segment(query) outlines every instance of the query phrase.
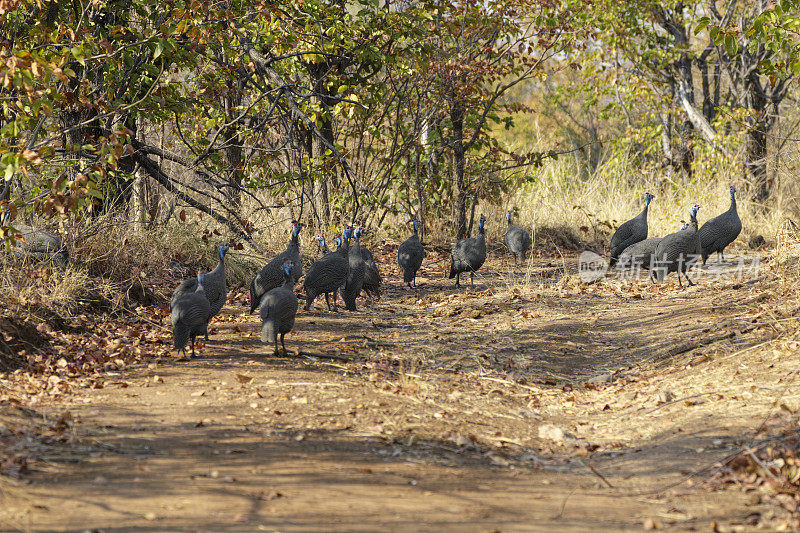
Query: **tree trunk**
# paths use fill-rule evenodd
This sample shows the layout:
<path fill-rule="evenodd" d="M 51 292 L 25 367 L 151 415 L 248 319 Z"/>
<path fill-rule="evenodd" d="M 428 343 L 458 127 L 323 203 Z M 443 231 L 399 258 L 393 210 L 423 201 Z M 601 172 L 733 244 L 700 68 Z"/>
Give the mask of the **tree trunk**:
<path fill-rule="evenodd" d="M 315 171 L 314 174 L 312 196 L 316 211 L 321 220 L 323 225 L 329 224 L 331 215 L 329 196 L 329 176 L 332 171 L 325 155 L 326 147 L 322 139 L 312 133 L 311 144 L 311 155 Z M 333 129 L 330 120 L 326 119 L 317 127 L 328 142 L 333 144 Z"/>
<path fill-rule="evenodd" d="M 466 234 L 466 210 L 465 199 L 466 195 L 464 179 L 465 156 L 463 142 L 463 132 L 464 110 L 463 104 L 456 100 L 452 100 L 450 106 L 450 115 L 453 131 L 453 140 L 452 145 L 453 161 L 451 195 L 451 212 L 454 232 L 458 240 Z"/>
<path fill-rule="evenodd" d="M 665 160 L 669 162 L 671 167 L 673 163 L 673 153 L 671 141 L 672 136 L 671 133 L 671 114 L 668 112 L 661 112 L 659 115 L 662 127 L 661 132 L 661 137 L 662 153 Z"/>
<path fill-rule="evenodd" d="M 231 200 L 232 208 L 241 214 L 242 192 L 244 173 L 243 165 L 244 161 L 242 143 L 239 133 L 238 124 L 234 123 L 226 127 L 223 133 L 224 141 L 223 153 L 225 158 L 226 170 L 229 185 L 226 195 Z M 228 94 L 224 96 L 223 104 L 227 121 L 232 123 L 237 113 L 237 109 L 242 100 L 241 88 L 228 83 Z"/>
<path fill-rule="evenodd" d="M 767 108 L 770 103 L 777 106 L 782 98 L 782 92 L 783 86 L 778 84 L 771 88 L 773 94 L 768 96 L 761 84 L 758 73 L 753 71 L 745 80 L 746 100 L 747 107 L 752 111 L 752 118 L 747 133 L 745 152 L 745 166 L 750 176 L 753 195 L 753 200 L 758 203 L 762 203 L 770 197 L 774 179 L 768 175 L 767 161 L 768 155 L 768 133 L 776 123 L 774 117 L 770 117 Z"/>
<path fill-rule="evenodd" d="M 135 172 L 133 184 L 132 205 L 134 227 L 136 231 L 140 233 L 144 231 L 146 227 L 146 217 L 147 213 L 146 204 L 146 174 L 139 166 Z"/>
<path fill-rule="evenodd" d="M 759 121 L 754 126 L 750 128 L 747 135 L 745 156 L 746 158 L 745 164 L 751 179 L 753 194 L 753 200 L 758 203 L 762 203 L 769 198 L 772 190 L 773 178 L 768 175 L 767 168 L 767 143 L 766 126 Z"/>
<path fill-rule="evenodd" d="M 331 210 L 329 196 L 331 169 L 326 156 L 326 142 L 333 146 L 334 140 L 333 125 L 329 107 L 330 102 L 325 83 L 325 78 L 329 72 L 330 67 L 327 63 L 311 63 L 307 65 L 310 87 L 313 95 L 311 100 L 321 108 L 321 112 L 317 121 L 317 128 L 324 138 L 324 140 L 310 131 L 310 154 L 312 162 L 313 193 L 312 198 L 318 215 L 324 225 L 330 224 Z"/>
<path fill-rule="evenodd" d="M 422 150 L 420 145 L 415 145 L 415 180 L 417 199 L 418 203 L 417 218 L 421 223 L 421 226 L 419 230 L 421 240 L 424 240 L 425 228 L 425 199 L 423 193 L 422 173 L 421 154 Z"/>

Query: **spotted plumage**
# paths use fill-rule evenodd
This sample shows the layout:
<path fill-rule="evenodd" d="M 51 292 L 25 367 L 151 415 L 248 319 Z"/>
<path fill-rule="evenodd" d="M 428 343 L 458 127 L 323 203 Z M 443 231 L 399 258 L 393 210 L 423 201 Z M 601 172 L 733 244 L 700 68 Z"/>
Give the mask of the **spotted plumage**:
<path fill-rule="evenodd" d="M 315 298 L 321 294 L 325 294 L 326 302 L 329 310 L 335 310 L 338 290 L 346 283 L 349 271 L 349 236 L 345 230 L 341 244 L 336 251 L 324 255 L 313 263 L 306 274 L 304 282 L 304 287 L 306 295 L 306 303 L 305 310 L 309 309 Z M 330 296 L 333 292 L 333 309 L 331 307 Z"/>
<path fill-rule="evenodd" d="M 485 216 L 481 214 L 479 222 L 479 234 L 473 238 L 465 238 L 458 241 L 451 251 L 451 265 L 449 275 L 449 279 L 456 278 L 456 287 L 460 286 L 460 274 L 468 272 L 470 273 L 471 286 L 474 286 L 474 273 L 484 264 L 486 257 L 485 230 Z"/>
<path fill-rule="evenodd" d="M 530 235 L 526 230 L 519 226 L 512 224 L 511 219 L 512 213 L 507 211 L 506 216 L 508 225 L 507 230 L 504 236 L 504 242 L 508 250 L 515 257 L 515 265 L 519 262 L 524 262 L 526 258 L 526 253 L 530 248 L 532 243 Z"/>
<path fill-rule="evenodd" d="M 293 269 L 293 275 L 295 283 L 302 274 L 302 264 L 299 252 L 299 235 L 304 225 L 296 221 L 292 221 L 292 236 L 286 250 L 279 254 L 260 270 L 253 279 L 250 284 L 250 294 L 251 302 L 250 313 L 252 313 L 258 308 L 261 297 L 272 289 L 281 286 L 283 282 L 283 266 L 285 262 L 290 261 L 295 265 Z"/>
<path fill-rule="evenodd" d="M 616 263 L 618 256 L 629 246 L 647 238 L 648 234 L 648 227 L 647 218 L 649 206 L 654 196 L 648 192 L 645 196 L 645 205 L 641 213 L 632 219 L 625 222 L 614 233 L 611 240 L 610 261 L 609 265 L 612 266 Z"/>
<path fill-rule="evenodd" d="M 283 285 L 272 289 L 262 296 L 259 306 L 260 316 L 262 321 L 261 338 L 262 342 L 275 345 L 274 354 L 278 354 L 278 335 L 285 355 L 287 352 L 284 342 L 285 334 L 293 329 L 298 306 L 298 299 L 294 291 L 295 279 L 293 270 L 295 265 L 290 261 L 286 261 L 282 266 L 282 271 L 284 275 Z"/>
<path fill-rule="evenodd" d="M 695 204 L 690 211 L 690 223 L 689 227 L 666 236 L 659 242 L 654 252 L 653 267 L 651 271 L 651 276 L 660 283 L 665 279 L 669 272 L 677 272 L 679 284 L 681 286 L 681 273 L 683 274 L 690 286 L 695 284 L 688 278 L 687 271 L 690 265 L 699 258 L 702 251 L 700 241 L 696 216 L 700 206 Z"/>
<path fill-rule="evenodd" d="M 191 340 L 192 356 L 195 356 L 195 338 L 199 335 L 206 335 L 208 323 L 211 316 L 211 306 L 204 289 L 204 275 L 201 271 L 195 279 L 195 291 L 188 293 L 182 294 L 173 299 L 171 307 L 171 319 L 174 343 L 174 348 L 186 354 L 186 345 Z"/>
<path fill-rule="evenodd" d="M 731 203 L 729 209 L 725 212 L 705 222 L 699 231 L 700 241 L 702 249 L 702 258 L 704 265 L 709 256 L 717 251 L 719 262 L 724 262 L 724 249 L 736 239 L 741 232 L 742 228 L 742 224 L 738 213 L 735 195 L 736 189 L 731 186 L 730 193 Z"/>
<path fill-rule="evenodd" d="M 218 252 L 219 260 L 215 268 L 204 275 L 204 293 L 209 302 L 211 311 L 211 317 L 215 316 L 220 312 L 226 301 L 227 297 L 227 289 L 225 269 L 225 256 L 229 249 L 227 244 L 219 245 Z M 177 287 L 173 293 L 170 305 L 171 309 L 176 299 L 185 294 L 193 293 L 197 288 L 197 278 L 188 278 Z M 206 331 L 205 337 L 208 341 L 208 335 Z"/>
<path fill-rule="evenodd" d="M 398 264 L 403 272 L 403 280 L 411 289 L 412 285 L 416 286 L 415 281 L 416 275 L 423 261 L 426 254 L 425 249 L 419 237 L 418 230 L 420 223 L 416 220 L 412 221 L 413 234 L 402 243 L 398 249 Z"/>

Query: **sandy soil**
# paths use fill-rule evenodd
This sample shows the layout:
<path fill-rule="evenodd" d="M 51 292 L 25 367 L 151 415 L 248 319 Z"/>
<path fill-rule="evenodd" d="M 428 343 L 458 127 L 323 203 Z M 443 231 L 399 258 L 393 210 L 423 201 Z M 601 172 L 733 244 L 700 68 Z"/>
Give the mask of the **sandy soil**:
<path fill-rule="evenodd" d="M 378 250 L 388 287 L 380 301 L 364 302 L 357 313 L 329 313 L 319 301 L 312 312 L 299 312 L 295 332 L 286 337 L 291 357 L 276 357 L 258 339 L 258 318 L 246 315 L 244 292 L 234 292 L 197 359 L 180 361 L 175 357 L 110 374 L 101 390 L 83 389 L 46 408 L 50 416 L 64 418 L 72 436 L 68 444 L 47 448 L 27 483 L 4 491 L 0 523 L 9 530 L 196 531 L 609 531 L 649 529 L 715 531 L 764 530 L 746 518 L 755 511 L 765 518 L 776 512 L 741 490 L 711 491 L 700 482 L 714 465 L 762 437 L 780 422 L 781 405 L 800 408 L 795 376 L 797 343 L 781 335 L 779 290 L 762 279 L 715 280 L 710 266 L 693 288 L 615 280 L 586 285 L 562 272 L 575 269 L 576 258 L 534 257 L 526 271 L 495 254 L 484 267 L 474 289 L 457 289 L 441 277 L 445 257 L 433 254 L 415 292 L 400 286 L 390 247 Z"/>

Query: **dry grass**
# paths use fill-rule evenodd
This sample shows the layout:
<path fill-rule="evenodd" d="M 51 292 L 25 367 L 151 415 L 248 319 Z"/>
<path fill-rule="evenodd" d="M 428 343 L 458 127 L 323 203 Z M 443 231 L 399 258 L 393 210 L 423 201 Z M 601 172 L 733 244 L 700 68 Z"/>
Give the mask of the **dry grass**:
<path fill-rule="evenodd" d="M 757 235 L 763 235 L 768 242 L 775 243 L 781 226 L 786 219 L 797 216 L 797 195 L 791 183 L 777 190 L 767 207 L 763 208 L 748 199 L 746 185 L 732 175 L 709 181 L 697 180 L 682 184 L 663 174 L 643 176 L 626 160 L 611 160 L 599 169 L 593 177 L 584 181 L 572 174 L 570 162 L 564 161 L 551 161 L 543 166 L 533 183 L 523 186 L 514 193 L 503 208 L 519 208 L 518 223 L 534 232 L 552 229 L 577 232 L 584 241 L 606 241 L 615 228 L 641 211 L 645 192 L 651 192 L 657 196 L 650 207 L 649 218 L 650 234 L 658 236 L 677 231 L 681 219 L 689 220 L 689 207 L 696 202 L 702 206 L 699 217 L 699 224 L 727 210 L 730 204 L 728 188 L 732 184 L 740 191 L 737 195 L 738 210 L 743 223 L 743 230 L 739 240 L 745 242 Z M 502 210 L 498 209 L 491 218 L 490 229 L 500 232 Z"/>

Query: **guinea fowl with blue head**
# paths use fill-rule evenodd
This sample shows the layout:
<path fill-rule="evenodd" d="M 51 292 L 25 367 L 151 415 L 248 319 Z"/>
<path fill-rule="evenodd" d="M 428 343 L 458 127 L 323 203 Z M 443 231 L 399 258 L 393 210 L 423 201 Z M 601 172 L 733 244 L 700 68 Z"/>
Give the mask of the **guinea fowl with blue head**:
<path fill-rule="evenodd" d="M 690 210 L 690 223 L 689 227 L 666 236 L 659 242 L 654 252 L 654 265 L 651 271 L 651 276 L 660 283 L 664 280 L 670 272 L 677 272 L 679 284 L 681 287 L 681 272 L 690 286 L 694 285 L 687 273 L 690 266 L 700 257 L 702 250 L 700 242 L 697 220 L 696 216 L 701 206 L 694 204 Z"/>
<path fill-rule="evenodd" d="M 702 256 L 703 264 L 705 264 L 708 257 L 716 251 L 718 254 L 718 263 L 724 263 L 724 249 L 736 239 L 742 230 L 742 223 L 738 213 L 735 195 L 736 191 L 735 187 L 730 187 L 730 198 L 731 202 L 728 210 L 720 215 L 709 220 L 700 228 L 699 232 L 702 249 Z"/>
<path fill-rule="evenodd" d="M 416 286 L 415 281 L 417 273 L 420 268 L 426 254 L 425 249 L 419 237 L 418 231 L 420 223 L 416 220 L 412 220 L 413 234 L 400 244 L 398 251 L 398 263 L 403 273 L 403 281 L 411 288 Z"/>
<path fill-rule="evenodd" d="M 655 196 L 648 192 L 645 195 L 645 206 L 641 213 L 632 219 L 625 222 L 614 233 L 611 240 L 611 246 L 609 266 L 613 266 L 616 262 L 620 254 L 629 246 L 646 239 L 648 235 L 648 227 L 647 218 L 649 206 Z"/>
<path fill-rule="evenodd" d="M 348 239 L 352 237 L 353 241 L 348 254 L 349 269 L 345 284 L 340 290 L 345 306 L 348 311 L 356 311 L 356 300 L 363 287 L 366 266 L 361 251 L 360 243 L 361 231 L 360 227 L 355 228 L 349 227 L 347 237 Z"/>
<path fill-rule="evenodd" d="M 524 262 L 526 258 L 526 253 L 530 248 L 532 243 L 530 235 L 526 230 L 519 226 L 513 225 L 511 221 L 512 214 L 509 210 L 506 215 L 508 226 L 507 230 L 504 236 L 504 242 L 508 250 L 515 257 L 515 265 L 519 262 Z"/>
<path fill-rule="evenodd" d="M 485 228 L 485 217 L 481 213 L 479 221 L 479 228 L 477 237 L 467 238 L 463 238 L 456 243 L 451 252 L 451 265 L 449 275 L 449 279 L 456 278 L 456 287 L 460 287 L 460 273 L 470 272 L 471 287 L 474 287 L 474 273 L 484 264 L 486 257 Z"/>
<path fill-rule="evenodd" d="M 346 283 L 349 271 L 349 236 L 346 229 L 337 250 L 324 255 L 313 263 L 306 274 L 304 282 L 304 287 L 306 295 L 306 305 L 304 309 L 308 310 L 316 297 L 321 294 L 325 294 L 328 310 L 336 310 L 337 291 Z M 333 292 L 333 309 L 331 307 L 330 296 Z"/>
<path fill-rule="evenodd" d="M 323 255 L 331 252 L 327 245 L 324 237 L 321 233 L 314 236 L 318 244 L 318 253 Z"/>
<path fill-rule="evenodd" d="M 195 338 L 199 335 L 207 335 L 208 323 L 212 313 L 211 307 L 204 288 L 206 276 L 201 271 L 195 279 L 195 291 L 182 294 L 173 299 L 171 306 L 171 320 L 174 344 L 174 348 L 186 354 L 186 345 L 191 340 L 192 357 L 195 357 Z"/>
<path fill-rule="evenodd" d="M 284 355 L 288 354 L 284 342 L 285 335 L 293 329 L 298 308 L 298 299 L 294 291 L 295 279 L 293 271 L 294 265 L 292 261 L 286 261 L 281 268 L 284 275 L 284 281 L 282 285 L 267 292 L 261 299 L 259 311 L 262 322 L 261 337 L 262 342 L 275 345 L 274 355 L 278 355 L 278 335 L 280 335 L 280 340 Z"/>
<path fill-rule="evenodd" d="M 219 260 L 214 269 L 204 275 L 204 293 L 209 302 L 211 311 L 211 317 L 215 316 L 220 312 L 226 301 L 227 297 L 227 288 L 225 268 L 225 258 L 229 248 L 229 244 L 221 244 L 218 249 Z M 198 285 L 196 278 L 189 278 L 185 280 L 174 290 L 170 305 L 171 309 L 176 299 L 183 295 L 195 292 Z M 208 341 L 208 333 L 206 332 L 205 337 Z"/>
<path fill-rule="evenodd" d="M 250 284 L 250 296 L 251 300 L 250 313 L 252 313 L 258 308 L 261 297 L 272 289 L 280 286 L 283 282 L 283 266 L 286 261 L 290 261 L 295 265 L 293 269 L 293 274 L 295 282 L 299 279 L 302 274 L 302 263 L 299 251 L 299 235 L 305 224 L 292 220 L 292 232 L 291 239 L 286 249 L 275 257 L 256 274 Z"/>
<path fill-rule="evenodd" d="M 653 255 L 659 242 L 663 239 L 661 238 L 649 238 L 629 246 L 619 255 L 617 266 L 617 270 L 629 270 L 644 269 L 648 270 L 652 267 Z M 679 231 L 687 229 L 690 225 L 683 220 L 680 221 Z"/>

